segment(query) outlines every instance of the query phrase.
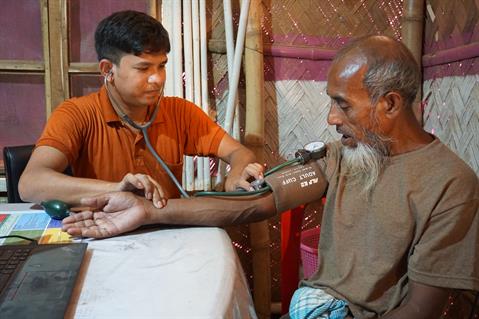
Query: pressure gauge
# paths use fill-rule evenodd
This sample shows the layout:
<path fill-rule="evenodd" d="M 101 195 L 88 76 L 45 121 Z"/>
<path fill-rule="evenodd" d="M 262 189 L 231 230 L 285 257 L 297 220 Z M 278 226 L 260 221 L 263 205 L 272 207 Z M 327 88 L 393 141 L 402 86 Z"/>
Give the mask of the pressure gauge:
<path fill-rule="evenodd" d="M 325 143 L 324 143 L 320 141 L 315 141 L 309 143 L 304 146 L 304 149 L 310 152 L 316 152 L 321 151 L 324 147 L 325 149 Z"/>
<path fill-rule="evenodd" d="M 295 157 L 299 160 L 301 164 L 305 164 L 307 162 L 312 159 L 316 160 L 322 158 L 326 153 L 326 148 L 327 150 L 325 143 L 318 141 L 316 142 L 311 142 L 305 145 L 303 149 L 298 150 L 295 154 Z"/>

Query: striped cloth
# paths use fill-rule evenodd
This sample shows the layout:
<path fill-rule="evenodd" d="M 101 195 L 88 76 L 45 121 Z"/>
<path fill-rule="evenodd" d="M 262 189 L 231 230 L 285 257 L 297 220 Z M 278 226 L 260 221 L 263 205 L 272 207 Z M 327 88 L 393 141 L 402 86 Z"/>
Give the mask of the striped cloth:
<path fill-rule="evenodd" d="M 337 299 L 318 288 L 306 287 L 301 287 L 295 291 L 290 304 L 289 315 L 291 319 L 314 319 L 318 318 L 331 319 L 344 319 L 348 313 L 347 304 L 344 300 Z"/>

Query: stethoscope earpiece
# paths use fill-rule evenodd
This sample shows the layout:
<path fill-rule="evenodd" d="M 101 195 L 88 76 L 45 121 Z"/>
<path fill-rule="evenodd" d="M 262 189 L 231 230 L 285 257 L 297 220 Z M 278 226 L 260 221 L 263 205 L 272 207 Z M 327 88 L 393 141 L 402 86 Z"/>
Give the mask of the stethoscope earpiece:
<path fill-rule="evenodd" d="M 113 79 L 113 70 L 112 72 L 111 68 L 105 76 L 105 80 L 109 82 L 111 82 Z"/>

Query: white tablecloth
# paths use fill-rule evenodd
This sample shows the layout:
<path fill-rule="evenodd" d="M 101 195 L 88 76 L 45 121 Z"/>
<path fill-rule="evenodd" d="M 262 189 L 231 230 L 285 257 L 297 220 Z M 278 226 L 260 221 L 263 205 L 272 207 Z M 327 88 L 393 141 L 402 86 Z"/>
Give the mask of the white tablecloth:
<path fill-rule="evenodd" d="M 138 231 L 132 234 L 101 240 L 88 240 L 88 248 L 66 318 L 110 318 L 256 318 L 251 297 L 243 271 L 229 237 L 223 229 L 211 227 L 188 227 Z M 4 209 L 11 205 L 0 205 Z"/>

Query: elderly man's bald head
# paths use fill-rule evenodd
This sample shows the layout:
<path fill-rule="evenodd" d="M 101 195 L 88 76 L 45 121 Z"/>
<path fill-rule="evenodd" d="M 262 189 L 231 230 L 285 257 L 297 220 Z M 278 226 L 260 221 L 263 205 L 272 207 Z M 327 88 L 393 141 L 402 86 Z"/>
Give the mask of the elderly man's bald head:
<path fill-rule="evenodd" d="M 386 36 L 367 36 L 354 40 L 340 50 L 333 61 L 333 66 L 339 66 L 343 69 L 342 72 L 350 72 L 360 68 L 362 66 L 366 65 L 367 69 L 364 75 L 363 82 L 364 87 L 368 90 L 372 103 L 375 104 L 381 96 L 391 91 L 396 91 L 403 97 L 405 105 L 410 106 L 413 104 L 421 82 L 419 67 L 411 53 L 404 44 Z"/>

